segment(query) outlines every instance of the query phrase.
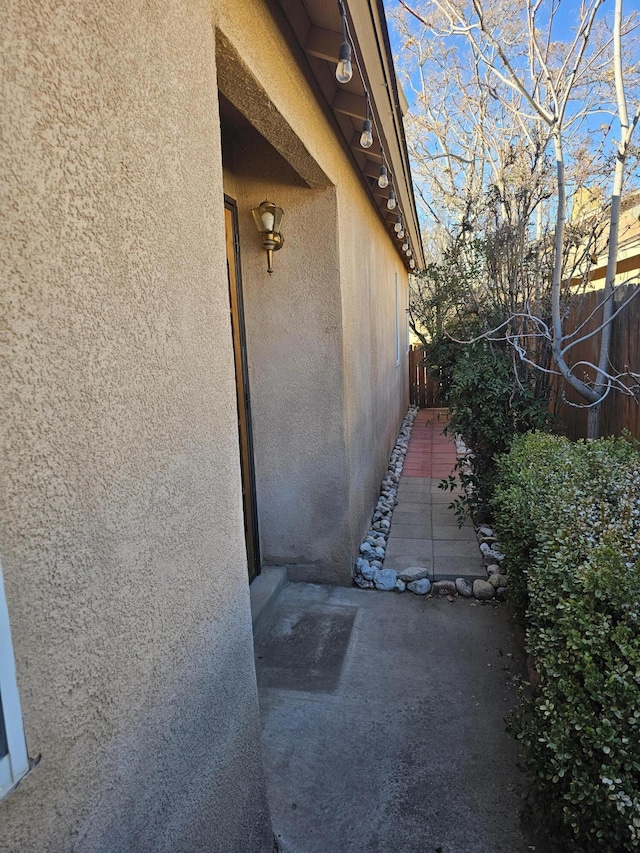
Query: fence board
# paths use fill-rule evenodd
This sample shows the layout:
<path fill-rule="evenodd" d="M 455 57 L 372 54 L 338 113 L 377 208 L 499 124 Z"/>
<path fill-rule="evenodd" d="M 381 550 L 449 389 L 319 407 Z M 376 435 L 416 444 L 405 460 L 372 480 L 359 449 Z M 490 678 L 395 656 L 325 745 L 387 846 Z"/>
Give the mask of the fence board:
<path fill-rule="evenodd" d="M 614 320 L 612 326 L 610 361 L 614 372 L 629 370 L 640 373 L 640 294 Z M 633 397 L 617 392 L 611 392 L 602 405 L 601 418 L 601 432 L 603 436 L 620 435 L 624 428 L 640 440 L 640 407 Z M 588 292 L 576 299 L 565 326 L 567 334 L 572 334 L 602 302 L 604 290 Z M 587 434 L 587 410 L 560 402 L 558 411 L 566 432 L 572 438 L 584 438 Z M 570 365 L 579 365 L 581 361 L 598 363 L 601 332 L 578 344 L 571 350 L 569 361 Z M 559 386 L 567 401 L 575 403 L 585 402 L 563 379 Z M 575 336 L 580 337 L 596 329 L 600 322 L 601 311 L 595 311 L 594 315 Z M 629 299 L 637 288 L 631 286 L 620 288 L 616 295 L 616 308 Z M 576 372 L 580 377 L 593 379 L 595 371 L 586 368 L 581 372 Z"/>

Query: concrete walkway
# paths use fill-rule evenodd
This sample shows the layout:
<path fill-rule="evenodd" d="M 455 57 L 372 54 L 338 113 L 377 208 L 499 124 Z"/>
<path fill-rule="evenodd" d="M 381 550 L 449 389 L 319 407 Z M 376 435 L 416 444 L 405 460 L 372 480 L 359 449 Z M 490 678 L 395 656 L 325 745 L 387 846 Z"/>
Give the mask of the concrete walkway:
<path fill-rule="evenodd" d="M 451 473 L 456 461 L 456 452 L 454 442 L 441 432 L 447 422 L 446 409 L 424 409 L 419 411 L 414 422 L 398 491 L 398 503 L 393 513 L 384 566 L 399 571 L 414 566 L 430 568 L 430 580 L 454 579 L 458 577 L 486 579 L 473 525 L 468 518 L 462 529 L 458 526 L 455 514 L 448 506 L 456 495 L 438 488 L 439 481 Z"/>
<path fill-rule="evenodd" d="M 262 589 L 280 593 L 269 611 L 254 582 L 257 674 L 263 725 L 264 752 L 274 830 L 284 853 L 545 853 L 547 846 L 519 821 L 528 784 L 518 767 L 518 746 L 505 732 L 504 717 L 518 702 L 518 687 L 527 675 L 508 605 L 348 588 L 286 583 L 284 569 L 266 569 L 259 579 Z M 436 489 L 438 479 L 448 474 L 456 458 L 451 441 L 442 435 L 442 412 L 420 411 L 414 425 L 393 520 L 385 566 L 429 565 L 435 578 L 483 575 L 476 538 L 471 524 L 460 530 L 446 505 L 452 497 Z"/>

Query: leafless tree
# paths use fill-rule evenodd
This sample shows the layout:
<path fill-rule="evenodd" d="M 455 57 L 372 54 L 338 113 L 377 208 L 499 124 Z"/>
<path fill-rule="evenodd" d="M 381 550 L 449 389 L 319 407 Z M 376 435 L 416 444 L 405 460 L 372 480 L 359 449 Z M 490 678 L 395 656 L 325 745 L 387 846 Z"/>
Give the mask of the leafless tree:
<path fill-rule="evenodd" d="M 582 0 L 570 38 L 560 38 L 562 0 L 526 0 L 516 4 L 500 0 L 430 0 L 425 3 L 398 0 L 397 22 L 403 39 L 407 83 L 412 87 L 416 106 L 408 131 L 424 204 L 434 223 L 455 242 L 469 230 L 492 237 L 498 247 L 501 233 L 507 236 L 498 278 L 506 296 L 507 318 L 484 335 L 509 340 L 522 360 L 563 377 L 578 393 L 589 408 L 589 436 L 598 436 L 600 403 L 613 390 L 638 394 L 640 375 L 636 372 L 617 373 L 610 366 L 611 325 L 617 310 L 614 301 L 621 201 L 634 152 L 631 138 L 640 119 L 639 57 L 635 14 L 624 18 L 621 0 L 616 0 L 612 20 L 604 15 L 603 0 Z M 591 254 L 604 233 L 608 247 L 604 298 L 596 330 L 564 334 L 568 298 L 576 281 L 588 282 Z M 578 342 L 602 332 L 598 364 L 571 364 L 571 352 Z M 592 198 L 606 199 L 586 217 L 571 216 L 571 196 L 577 199 L 579 190 L 587 190 Z M 553 355 L 553 367 L 536 363 L 532 341 L 545 340 Z M 548 314 L 540 310 L 541 289 L 547 296 Z M 530 262 L 533 249 L 540 269 L 537 278 Z"/>

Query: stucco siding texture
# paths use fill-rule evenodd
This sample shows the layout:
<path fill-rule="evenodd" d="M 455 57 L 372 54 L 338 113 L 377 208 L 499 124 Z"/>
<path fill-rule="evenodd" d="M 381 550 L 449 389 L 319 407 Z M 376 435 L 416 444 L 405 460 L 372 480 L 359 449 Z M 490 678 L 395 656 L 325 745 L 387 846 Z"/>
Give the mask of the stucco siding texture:
<path fill-rule="evenodd" d="M 406 315 L 408 284 L 407 272 L 378 217 L 373 210 L 364 208 L 360 216 L 353 216 L 352 200 L 339 188 L 339 233 L 341 266 L 343 270 L 342 311 L 345 342 L 345 414 L 347 453 L 349 461 L 350 491 L 349 519 L 352 541 L 359 545 L 369 526 L 372 512 L 372 502 L 377 496 L 401 422 L 409 403 Z"/>
<path fill-rule="evenodd" d="M 233 190 L 239 203 L 246 322 L 262 551 L 265 560 L 301 568 L 289 576 L 317 581 L 351 582 L 353 567 L 408 400 L 408 377 L 405 339 L 406 271 L 393 243 L 327 117 L 300 70 L 286 40 L 259 0 L 242 3 L 218 0 L 217 24 L 237 57 L 223 59 L 251 65 L 251 76 L 268 96 L 272 115 L 271 154 L 264 139 L 233 148 Z M 274 255 L 274 274 L 266 274 L 266 259 L 249 211 L 267 197 L 284 208 L 285 247 Z M 285 134 L 279 129 L 277 117 L 291 128 L 327 179 L 327 189 L 312 189 L 303 184 L 299 150 L 287 151 Z M 236 107 L 268 133 L 261 116 L 252 116 L 259 98 L 249 92 L 250 77 L 243 75 L 246 92 L 236 93 Z M 400 364 L 396 364 L 396 272 L 400 315 Z"/>
<path fill-rule="evenodd" d="M 267 851 L 272 845 L 261 755 L 244 544 L 233 358 L 226 273 L 213 22 L 208 2 L 66 2 L 14 0 L 5 5 L 2 38 L 4 85 L 2 159 L 2 308 L 0 324 L 3 456 L 0 495 L 0 546 L 29 754 L 38 764 L 0 807 L 0 850 L 24 853 L 151 851 Z"/>
<path fill-rule="evenodd" d="M 236 172 L 226 183 L 238 202 L 240 239 L 243 250 L 243 288 L 262 559 L 267 563 L 288 565 L 325 582 L 344 582 L 350 577 L 347 470 L 343 415 L 343 342 L 337 250 L 335 189 L 313 190 L 299 185 L 286 163 L 262 138 L 251 136 L 235 153 Z M 266 197 L 274 199 L 286 212 L 283 227 L 285 246 L 274 255 L 274 274 L 267 274 L 266 257 L 249 210 Z"/>

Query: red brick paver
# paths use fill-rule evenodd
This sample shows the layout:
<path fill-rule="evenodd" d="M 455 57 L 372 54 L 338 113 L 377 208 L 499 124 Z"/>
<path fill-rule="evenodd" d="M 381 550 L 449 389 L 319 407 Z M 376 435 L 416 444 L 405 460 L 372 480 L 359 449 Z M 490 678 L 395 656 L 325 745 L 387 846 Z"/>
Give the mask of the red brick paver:
<path fill-rule="evenodd" d="M 456 452 L 454 443 L 451 437 L 443 435 L 442 431 L 448 422 L 447 409 L 420 409 L 414 421 L 412 431 L 402 473 L 402 477 L 424 477 L 436 479 L 446 477 L 451 473 L 456 461 Z"/>

